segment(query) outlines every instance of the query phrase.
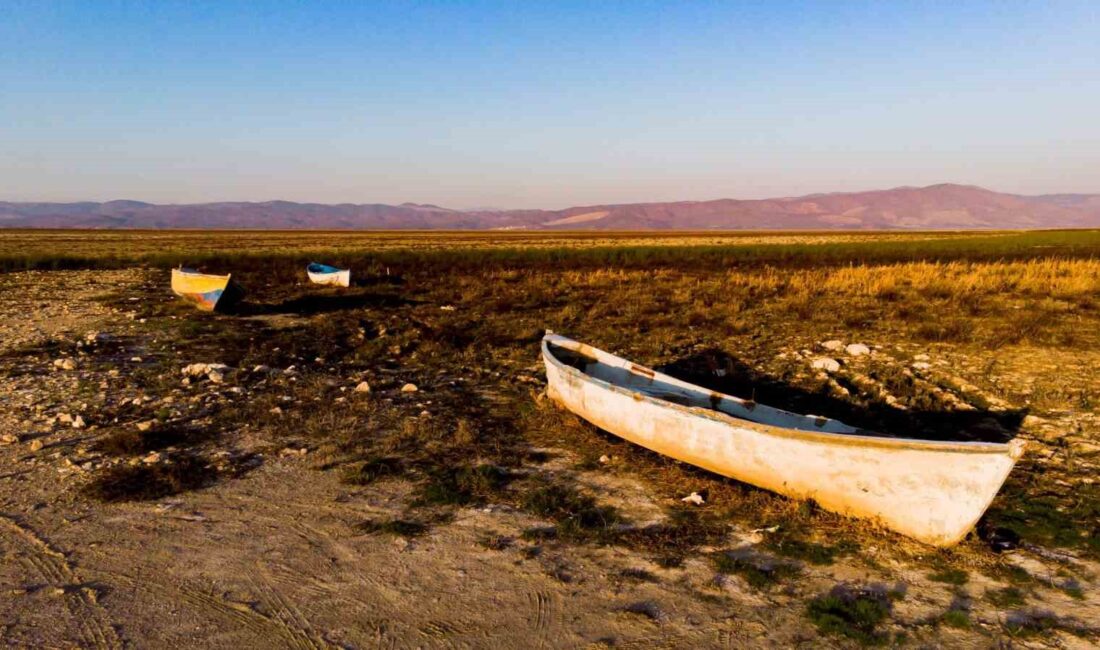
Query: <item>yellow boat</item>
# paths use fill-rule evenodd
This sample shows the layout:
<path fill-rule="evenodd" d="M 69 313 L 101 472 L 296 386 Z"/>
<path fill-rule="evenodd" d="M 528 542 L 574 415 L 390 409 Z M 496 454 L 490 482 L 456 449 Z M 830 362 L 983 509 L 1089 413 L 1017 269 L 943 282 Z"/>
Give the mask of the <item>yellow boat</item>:
<path fill-rule="evenodd" d="M 180 267 L 172 271 L 171 287 L 174 293 L 194 303 L 200 310 L 213 311 L 219 308 L 226 308 L 239 299 L 243 294 L 243 290 L 231 279 L 231 275 L 218 275 L 204 274 L 195 270 Z"/>

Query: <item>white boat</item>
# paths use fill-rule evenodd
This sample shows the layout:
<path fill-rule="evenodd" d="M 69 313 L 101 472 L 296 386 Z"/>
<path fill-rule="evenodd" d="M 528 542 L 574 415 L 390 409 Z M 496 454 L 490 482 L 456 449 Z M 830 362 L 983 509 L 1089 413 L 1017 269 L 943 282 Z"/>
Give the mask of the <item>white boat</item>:
<path fill-rule="evenodd" d="M 350 270 L 346 269 L 341 269 L 327 265 L 314 262 L 307 265 L 307 273 L 312 283 L 326 285 L 335 285 L 345 287 L 350 286 Z"/>
<path fill-rule="evenodd" d="M 1005 444 L 978 442 L 947 442 L 883 437 L 824 417 L 796 414 L 716 392 L 668 376 L 548 331 L 541 345 L 551 399 L 600 428 L 656 452 L 725 476 L 797 499 L 812 499 L 825 509 L 845 515 L 873 519 L 888 528 L 931 545 L 948 547 L 962 540 L 986 510 L 1025 448 L 1024 441 L 1016 439 Z"/>

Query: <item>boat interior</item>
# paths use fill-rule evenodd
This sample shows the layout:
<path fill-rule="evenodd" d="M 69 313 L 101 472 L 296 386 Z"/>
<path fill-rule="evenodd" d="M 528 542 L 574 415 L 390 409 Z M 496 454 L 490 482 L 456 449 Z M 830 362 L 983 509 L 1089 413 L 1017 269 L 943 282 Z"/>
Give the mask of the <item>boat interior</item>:
<path fill-rule="evenodd" d="M 548 350 L 558 361 L 596 379 L 653 398 L 688 407 L 702 408 L 717 411 L 733 417 L 761 424 L 806 431 L 844 434 L 865 433 L 856 428 L 835 420 L 819 416 L 798 414 L 758 404 L 752 401 L 718 393 L 674 378 L 573 341 L 561 342 L 547 341 Z"/>

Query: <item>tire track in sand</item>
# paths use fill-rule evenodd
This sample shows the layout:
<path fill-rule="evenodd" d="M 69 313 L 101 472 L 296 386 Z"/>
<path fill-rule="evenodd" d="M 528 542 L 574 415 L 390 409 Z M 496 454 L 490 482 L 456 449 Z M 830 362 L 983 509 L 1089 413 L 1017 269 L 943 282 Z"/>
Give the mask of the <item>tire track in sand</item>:
<path fill-rule="evenodd" d="M 98 602 L 95 590 L 81 583 L 63 553 L 55 549 L 32 529 L 12 516 L 0 514 L 0 534 L 16 548 L 18 557 L 25 568 L 39 575 L 45 583 L 64 592 L 64 601 L 80 632 L 84 647 L 107 650 L 120 649 L 123 645 L 106 612 Z"/>

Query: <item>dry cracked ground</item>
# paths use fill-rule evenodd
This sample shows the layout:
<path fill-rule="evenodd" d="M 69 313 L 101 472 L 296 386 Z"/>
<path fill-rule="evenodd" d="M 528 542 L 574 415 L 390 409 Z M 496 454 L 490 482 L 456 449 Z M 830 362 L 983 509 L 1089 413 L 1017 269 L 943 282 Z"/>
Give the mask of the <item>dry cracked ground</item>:
<path fill-rule="evenodd" d="M 963 413 L 982 410 L 973 430 L 996 438 L 1009 418 L 1033 447 L 992 510 L 988 530 L 946 554 L 656 457 L 609 437 L 544 403 L 535 334 L 512 337 L 503 358 L 489 361 L 469 337 L 475 326 L 439 326 L 471 309 L 461 295 L 373 287 L 351 299 L 329 292 L 305 309 L 301 297 L 233 317 L 192 313 L 165 294 L 163 270 L 16 272 L 0 276 L 0 639 L 13 647 L 383 647 L 803 647 L 877 645 L 912 647 L 1095 647 L 1100 626 L 1100 567 L 1094 558 L 1096 521 L 1077 521 L 1085 532 L 1049 529 L 1097 513 L 1095 506 L 1076 509 L 1071 498 L 1094 499 L 1099 447 L 1096 404 L 1098 350 L 1026 350 L 1013 346 L 980 356 L 885 341 L 811 338 L 758 354 L 770 376 L 799 373 L 838 401 L 859 394 L 887 404 L 924 398 Z M 1028 396 L 1057 401 L 1050 386 L 1079 390 L 1078 404 L 1025 415 L 1015 409 Z M 697 343 L 688 361 L 722 371 L 735 362 Z M 309 343 L 342 341 L 338 361 Z M 693 491 L 703 496 L 702 507 L 680 501 Z M 672 360 L 670 355 L 635 357 L 646 364 Z"/>

